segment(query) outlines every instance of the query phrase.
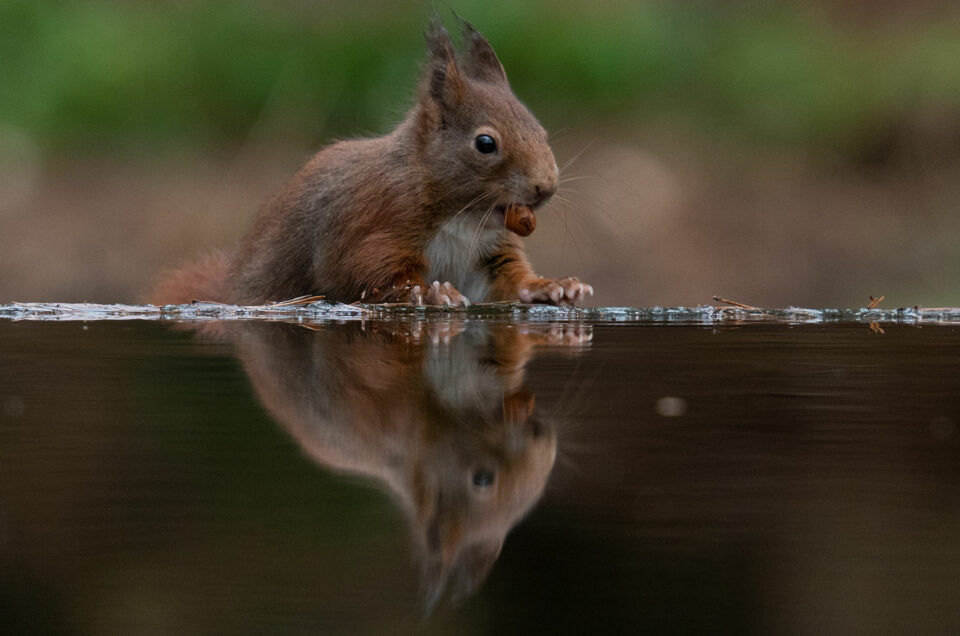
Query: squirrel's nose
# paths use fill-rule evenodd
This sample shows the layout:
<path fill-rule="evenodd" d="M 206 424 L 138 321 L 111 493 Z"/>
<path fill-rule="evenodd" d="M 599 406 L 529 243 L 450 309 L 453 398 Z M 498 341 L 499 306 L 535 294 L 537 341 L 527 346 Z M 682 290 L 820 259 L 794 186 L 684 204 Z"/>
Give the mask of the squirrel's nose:
<path fill-rule="evenodd" d="M 557 186 L 556 181 L 544 181 L 533 185 L 533 199 L 531 205 L 534 207 L 538 206 L 548 200 L 556 192 Z"/>

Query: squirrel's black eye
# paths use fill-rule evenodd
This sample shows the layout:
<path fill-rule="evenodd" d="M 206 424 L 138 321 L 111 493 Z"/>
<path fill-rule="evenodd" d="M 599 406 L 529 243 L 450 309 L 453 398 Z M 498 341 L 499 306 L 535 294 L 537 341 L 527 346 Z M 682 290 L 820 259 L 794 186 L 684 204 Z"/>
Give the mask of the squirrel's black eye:
<path fill-rule="evenodd" d="M 493 485 L 495 478 L 493 471 L 485 469 L 479 469 L 472 474 L 472 482 L 475 487 L 482 489 L 488 488 Z"/>
<path fill-rule="evenodd" d="M 475 146 L 478 151 L 485 154 L 488 154 L 496 152 L 497 148 L 496 142 L 490 135 L 482 134 L 475 137 Z"/>

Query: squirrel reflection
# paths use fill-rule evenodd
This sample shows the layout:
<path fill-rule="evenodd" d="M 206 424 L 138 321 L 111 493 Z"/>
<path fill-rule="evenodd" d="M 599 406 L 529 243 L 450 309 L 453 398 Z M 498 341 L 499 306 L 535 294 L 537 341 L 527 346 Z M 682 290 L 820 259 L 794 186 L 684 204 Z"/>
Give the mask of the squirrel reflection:
<path fill-rule="evenodd" d="M 525 366 L 538 344 L 582 346 L 592 337 L 585 327 L 477 325 L 467 329 L 461 322 L 417 324 L 349 324 L 332 327 L 307 328 L 288 324 L 223 324 L 260 401 L 311 458 L 324 467 L 377 478 L 396 498 L 408 517 L 421 563 L 427 612 L 445 595 L 454 602 L 472 593 L 485 580 L 499 554 L 506 534 L 540 498 L 556 458 L 557 441 L 555 427 L 537 411 L 533 394 L 523 386 Z"/>

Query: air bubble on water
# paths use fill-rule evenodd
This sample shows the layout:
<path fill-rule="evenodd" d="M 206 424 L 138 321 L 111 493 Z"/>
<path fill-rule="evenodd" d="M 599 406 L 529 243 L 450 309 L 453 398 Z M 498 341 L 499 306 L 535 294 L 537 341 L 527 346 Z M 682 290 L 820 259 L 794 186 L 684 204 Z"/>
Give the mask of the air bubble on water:
<path fill-rule="evenodd" d="M 655 408 L 658 414 L 665 417 L 680 417 L 686 414 L 687 408 L 686 401 L 682 398 L 674 396 L 665 396 L 658 399 L 655 405 Z"/>

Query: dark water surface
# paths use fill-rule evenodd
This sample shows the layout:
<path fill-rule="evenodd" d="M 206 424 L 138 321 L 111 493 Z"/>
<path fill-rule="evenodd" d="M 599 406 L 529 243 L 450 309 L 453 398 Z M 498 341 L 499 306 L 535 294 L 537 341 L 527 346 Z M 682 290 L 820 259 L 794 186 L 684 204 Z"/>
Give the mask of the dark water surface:
<path fill-rule="evenodd" d="M 862 324 L 703 326 L 517 324 L 505 321 L 348 323 L 313 326 L 274 323 L 0 322 L 0 634 L 396 634 L 621 633 L 960 634 L 960 327 L 887 325 L 881 335 Z"/>

